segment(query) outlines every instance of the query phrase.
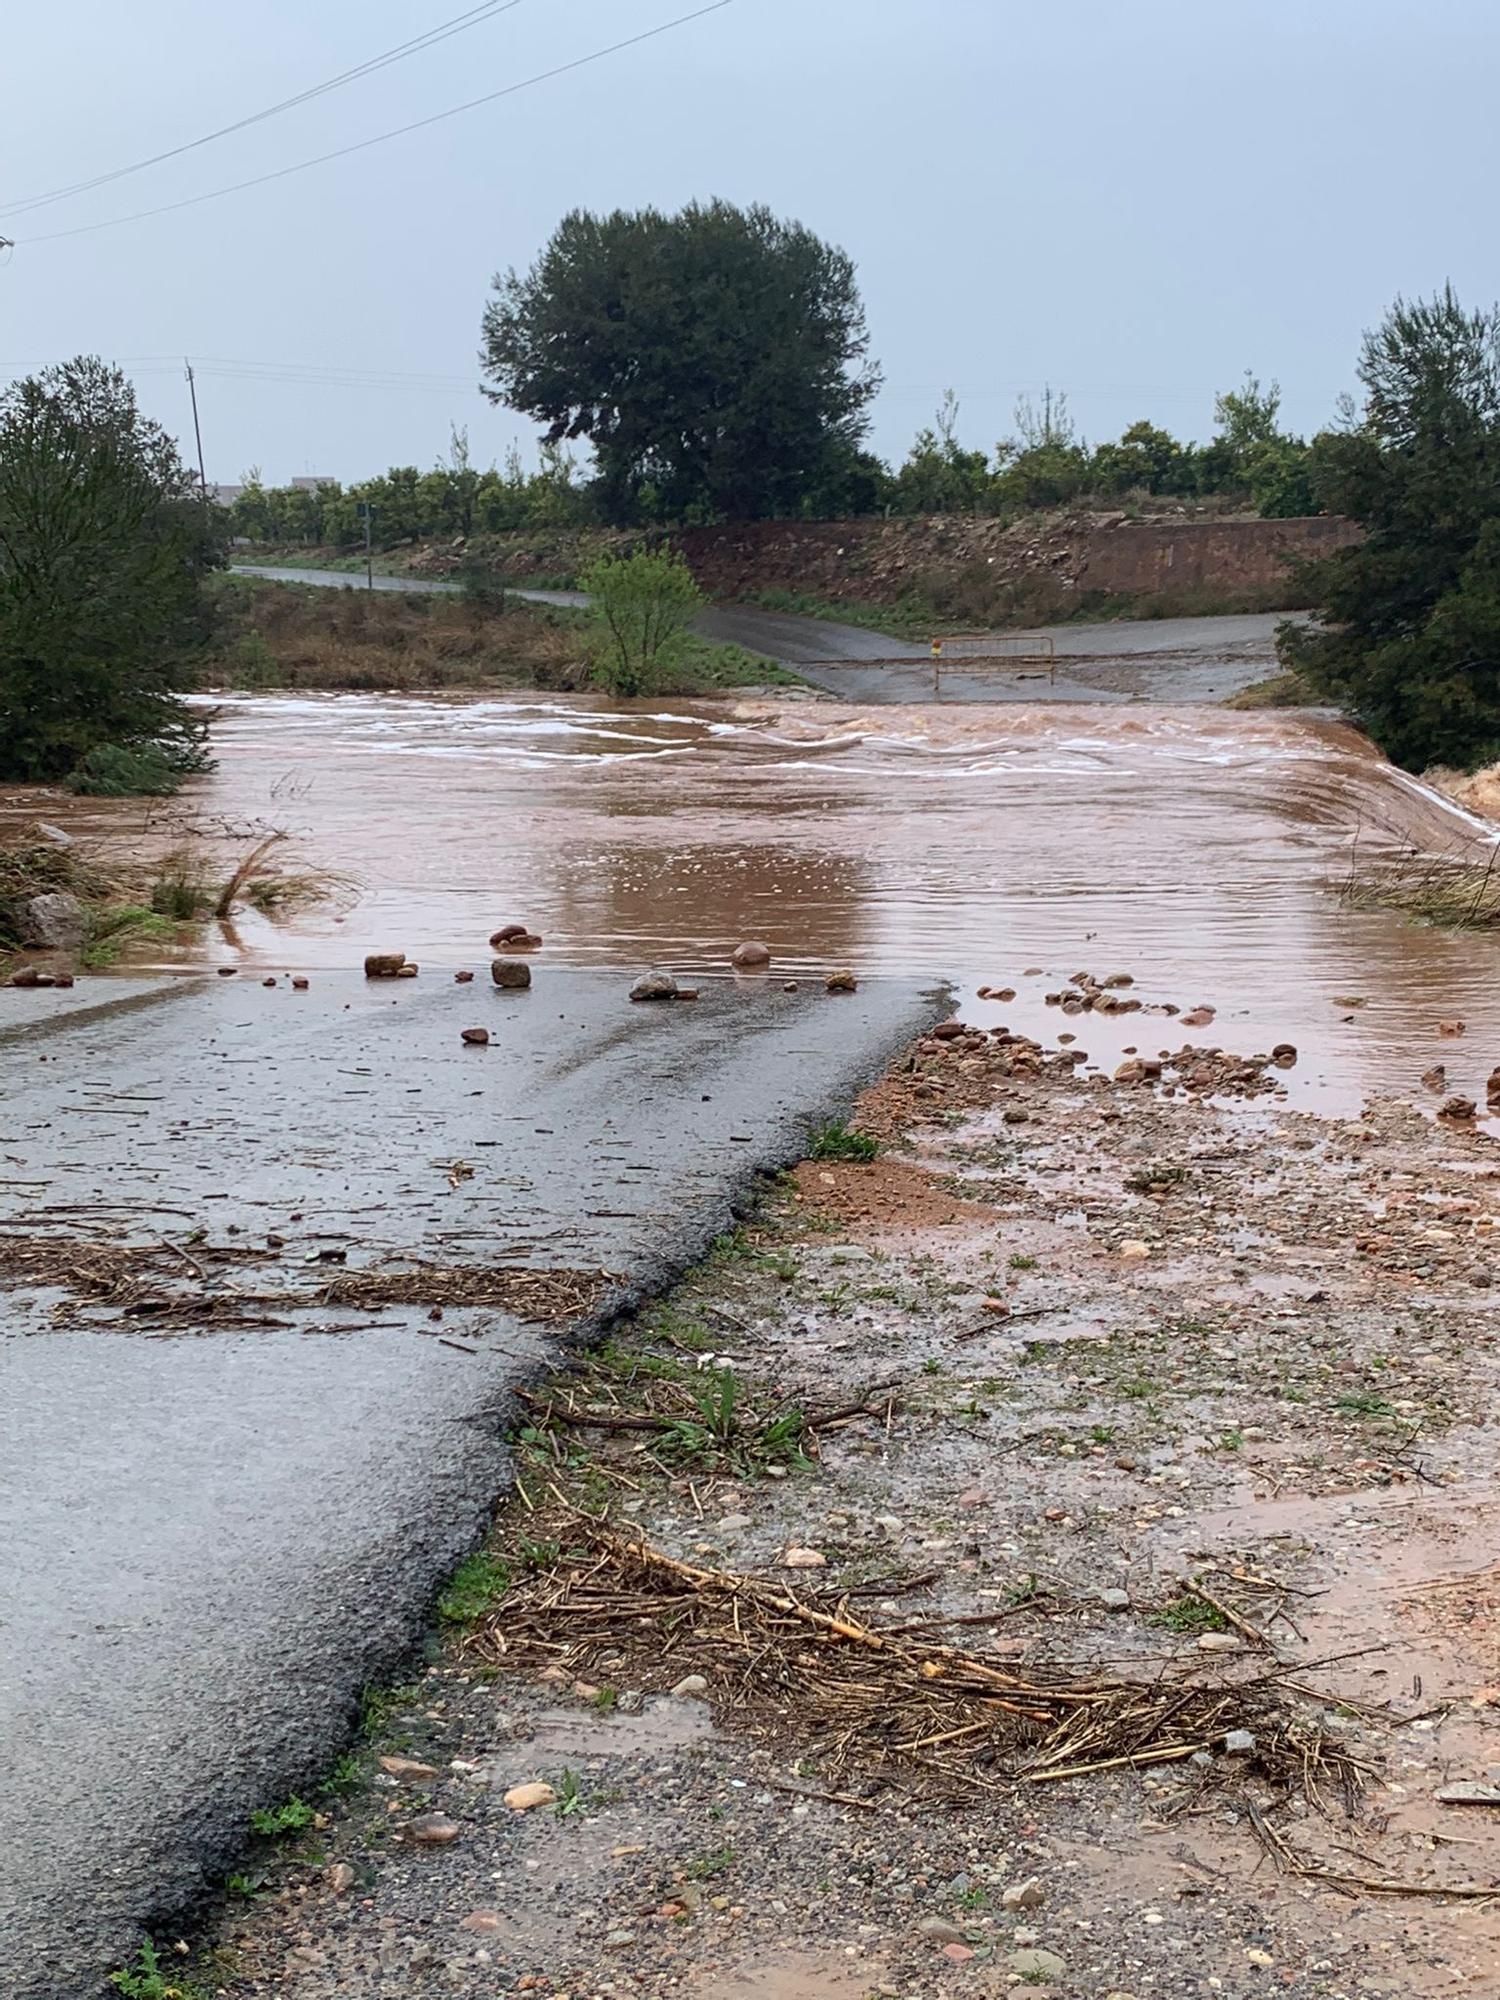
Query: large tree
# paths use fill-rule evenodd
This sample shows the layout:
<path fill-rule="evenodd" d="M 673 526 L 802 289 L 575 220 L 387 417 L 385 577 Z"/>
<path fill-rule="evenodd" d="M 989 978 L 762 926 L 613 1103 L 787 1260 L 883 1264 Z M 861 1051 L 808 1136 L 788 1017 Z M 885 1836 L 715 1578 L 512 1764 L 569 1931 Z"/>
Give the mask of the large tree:
<path fill-rule="evenodd" d="M 1435 761 L 1464 765 L 1500 754 L 1500 309 L 1467 312 L 1447 287 L 1431 300 L 1397 301 L 1383 323 L 1365 338 L 1359 370 L 1366 400 L 1341 429 L 1316 439 L 1311 457 L 1314 488 L 1326 509 L 1349 516 L 1368 530 L 1363 542 L 1303 567 L 1300 578 L 1320 617 L 1317 627 L 1283 628 L 1282 655 L 1318 689 L 1354 709 L 1392 758 L 1415 769 Z"/>
<path fill-rule="evenodd" d="M 594 447 L 605 509 L 614 518 L 706 519 L 789 515 L 837 504 L 841 482 L 857 476 L 868 403 L 878 387 L 852 261 L 799 224 L 713 200 L 670 215 L 653 210 L 567 216 L 530 272 L 497 277 L 483 324 L 483 360 L 491 397 L 541 421 L 551 442 L 584 438 Z"/>
<path fill-rule="evenodd" d="M 200 732 L 179 696 L 191 682 L 191 653 L 204 634 L 202 579 L 219 559 L 214 534 L 169 435 L 139 412 L 131 386 L 119 371 L 94 357 L 82 357 L 14 384 L 0 396 L 0 775 L 34 781 L 66 776 L 103 745 L 157 752 L 169 762 L 191 762 Z"/>

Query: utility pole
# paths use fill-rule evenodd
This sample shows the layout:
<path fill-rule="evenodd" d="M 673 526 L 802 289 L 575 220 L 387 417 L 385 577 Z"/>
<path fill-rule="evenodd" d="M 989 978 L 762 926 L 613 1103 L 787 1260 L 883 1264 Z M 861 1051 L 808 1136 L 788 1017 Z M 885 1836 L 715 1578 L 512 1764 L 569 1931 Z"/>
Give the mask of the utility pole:
<path fill-rule="evenodd" d="M 373 590 L 372 522 L 376 509 L 367 501 L 363 501 L 358 504 L 358 512 L 364 523 L 367 572 L 367 588 Z"/>
<path fill-rule="evenodd" d="M 200 488 L 202 504 L 205 514 L 208 510 L 208 498 L 201 431 L 196 394 L 194 372 L 190 362 L 185 358 L 186 378 L 190 391 L 200 476 Z"/>

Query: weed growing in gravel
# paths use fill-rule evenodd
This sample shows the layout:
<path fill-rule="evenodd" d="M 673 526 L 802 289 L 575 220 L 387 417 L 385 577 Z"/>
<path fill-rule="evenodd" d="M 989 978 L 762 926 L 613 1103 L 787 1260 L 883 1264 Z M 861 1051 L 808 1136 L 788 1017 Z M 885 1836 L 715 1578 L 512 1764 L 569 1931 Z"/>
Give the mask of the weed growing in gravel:
<path fill-rule="evenodd" d="M 808 1157 L 813 1160 L 830 1160 L 868 1162 L 876 1159 L 880 1150 L 879 1141 L 869 1134 L 852 1131 L 842 1122 L 830 1122 L 814 1128 L 809 1140 Z"/>
<path fill-rule="evenodd" d="M 482 1618 L 509 1589 L 511 1578 L 508 1564 L 490 1552 L 481 1550 L 467 1557 L 453 1574 L 438 1600 L 438 1616 L 445 1624 L 470 1625 Z"/>
<path fill-rule="evenodd" d="M 267 1838 L 280 1839 L 302 1832 L 313 1823 L 315 1816 L 313 1809 L 294 1795 L 277 1807 L 254 1810 L 250 1816 L 251 1829 L 257 1834 Z"/>
<path fill-rule="evenodd" d="M 1203 1599 L 1190 1592 L 1185 1592 L 1148 1616 L 1147 1622 L 1183 1636 L 1194 1636 L 1227 1630 L 1227 1622 L 1220 1611 Z"/>
<path fill-rule="evenodd" d="M 1367 1391 L 1350 1391 L 1338 1397 L 1335 1407 L 1340 1414 L 1354 1416 L 1374 1418 L 1386 1418 L 1394 1416 L 1395 1412 L 1392 1405 L 1382 1397 Z"/>
<path fill-rule="evenodd" d="M 724 1873 L 733 1866 L 737 1858 L 736 1851 L 732 1846 L 723 1846 L 687 1864 L 684 1872 L 689 1879 L 699 1881 L 712 1879 Z"/>
<path fill-rule="evenodd" d="M 414 1685 L 405 1685 L 386 1689 L 369 1686 L 362 1691 L 360 1702 L 360 1733 L 368 1742 L 384 1737 L 394 1718 L 414 1703 L 419 1691 Z"/>
<path fill-rule="evenodd" d="M 234 1898 L 252 1901 L 261 1895 L 267 1886 L 267 1878 L 263 1873 L 257 1872 L 252 1874 L 236 1873 L 229 1875 L 225 1881 L 225 1888 L 228 1895 Z"/>
<path fill-rule="evenodd" d="M 1020 1253 L 1014 1253 L 1008 1259 L 1009 1268 L 1019 1271 L 1027 1271 L 1034 1270 L 1037 1266 L 1037 1259 L 1032 1256 Z"/>
<path fill-rule="evenodd" d="M 585 1811 L 586 1803 L 577 1774 L 570 1769 L 564 1769 L 557 1789 L 557 1800 L 554 1808 L 557 1818 L 564 1819 L 580 1815 Z"/>
<path fill-rule="evenodd" d="M 320 1795 L 332 1797 L 341 1795 L 358 1789 L 364 1781 L 365 1769 L 363 1761 L 357 1754 L 350 1752 L 339 1757 L 319 1787 Z"/>
<path fill-rule="evenodd" d="M 127 2000 L 203 2000 L 200 1989 L 163 1971 L 159 1955 L 151 1940 L 147 1939 L 140 1947 L 133 1965 L 110 1974 L 109 1983 Z"/>

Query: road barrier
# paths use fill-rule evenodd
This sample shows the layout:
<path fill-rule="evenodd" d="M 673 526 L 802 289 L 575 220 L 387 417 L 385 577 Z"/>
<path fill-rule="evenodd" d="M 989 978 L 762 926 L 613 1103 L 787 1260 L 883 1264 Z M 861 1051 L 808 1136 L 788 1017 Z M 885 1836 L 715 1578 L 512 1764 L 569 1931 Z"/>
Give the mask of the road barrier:
<path fill-rule="evenodd" d="M 932 670 L 934 699 L 942 699 L 942 675 L 976 670 L 1031 665 L 1033 672 L 1020 674 L 1017 678 L 1041 678 L 1044 672 L 1050 685 L 1055 682 L 1056 660 L 1054 640 L 1044 634 L 949 635 L 931 640 L 928 654 Z M 877 656 L 854 659 L 846 657 L 806 658 L 786 663 L 794 668 L 798 666 L 855 671 L 881 667 L 917 668 L 923 656 L 914 652 L 905 655 Z M 964 651 L 960 648 L 983 648 Z"/>

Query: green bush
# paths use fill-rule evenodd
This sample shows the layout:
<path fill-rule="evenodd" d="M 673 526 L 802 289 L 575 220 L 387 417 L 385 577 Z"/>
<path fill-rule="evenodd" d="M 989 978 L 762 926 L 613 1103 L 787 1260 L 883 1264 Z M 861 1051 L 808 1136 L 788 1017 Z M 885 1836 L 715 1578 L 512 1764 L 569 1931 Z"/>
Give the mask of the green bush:
<path fill-rule="evenodd" d="M 656 551 L 640 550 L 626 557 L 601 556 L 584 571 L 579 582 L 591 600 L 590 612 L 595 628 L 594 679 L 611 693 L 622 697 L 646 693 L 681 653 L 685 632 L 704 599 L 682 555 L 666 547 Z"/>
<path fill-rule="evenodd" d="M 170 796 L 179 789 L 184 774 L 181 765 L 164 747 L 154 742 L 134 745 L 103 744 L 89 751 L 66 781 L 70 790 L 81 795 L 107 797 L 140 796 Z"/>

